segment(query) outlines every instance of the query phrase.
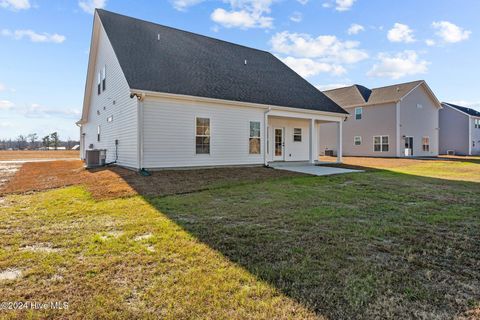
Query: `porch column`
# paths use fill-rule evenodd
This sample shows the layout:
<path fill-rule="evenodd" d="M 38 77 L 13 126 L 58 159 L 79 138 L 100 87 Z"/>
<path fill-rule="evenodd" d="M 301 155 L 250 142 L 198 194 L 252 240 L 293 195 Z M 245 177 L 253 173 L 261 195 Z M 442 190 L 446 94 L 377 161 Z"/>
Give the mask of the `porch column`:
<path fill-rule="evenodd" d="M 269 109 L 268 111 L 264 113 L 264 132 L 263 139 L 264 145 L 263 149 L 264 159 L 264 165 L 267 166 L 268 166 L 268 152 L 267 154 L 268 148 L 268 112 L 271 110 Z"/>
<path fill-rule="evenodd" d="M 316 136 L 317 138 L 317 132 L 315 124 L 315 119 L 310 119 L 309 144 L 310 144 L 309 148 L 310 152 L 309 157 L 309 163 L 314 164 L 317 159 L 317 141 Z"/>
<path fill-rule="evenodd" d="M 343 142 L 342 132 L 343 134 L 342 126 L 343 128 L 343 120 L 340 120 L 337 124 L 337 163 L 342 163 L 342 156 L 343 152 L 342 148 Z"/>

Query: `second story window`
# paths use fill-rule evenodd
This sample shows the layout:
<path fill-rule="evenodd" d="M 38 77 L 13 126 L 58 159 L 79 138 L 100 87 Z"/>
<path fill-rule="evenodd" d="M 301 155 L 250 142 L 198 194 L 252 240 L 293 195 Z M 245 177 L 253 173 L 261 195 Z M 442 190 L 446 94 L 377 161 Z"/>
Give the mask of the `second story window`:
<path fill-rule="evenodd" d="M 359 107 L 355 108 L 355 120 L 361 120 L 362 118 L 363 113 L 363 109 L 362 107 Z"/>
<path fill-rule="evenodd" d="M 97 127 L 97 141 L 100 142 L 101 138 L 101 128 L 99 124 Z"/>
<path fill-rule="evenodd" d="M 106 66 L 104 66 L 102 70 L 101 76 L 102 90 L 103 91 L 107 90 L 106 89 Z"/>

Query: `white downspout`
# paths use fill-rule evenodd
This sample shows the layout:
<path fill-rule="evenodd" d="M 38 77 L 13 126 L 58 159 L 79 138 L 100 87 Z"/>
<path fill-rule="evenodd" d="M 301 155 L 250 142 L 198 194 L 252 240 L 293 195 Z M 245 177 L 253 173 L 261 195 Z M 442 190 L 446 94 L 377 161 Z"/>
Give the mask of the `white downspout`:
<path fill-rule="evenodd" d="M 131 97 L 136 96 L 138 103 L 137 116 L 138 138 L 137 136 L 138 142 L 138 153 L 137 157 L 138 165 L 138 169 L 141 170 L 145 167 L 143 166 L 144 150 L 143 143 L 144 129 L 144 123 L 143 118 L 144 108 L 143 102 L 145 98 L 145 93 L 143 92 L 139 94 L 136 93 L 131 95 Z"/>
<path fill-rule="evenodd" d="M 272 108 L 270 106 L 264 113 L 264 165 L 267 166 L 268 166 L 267 154 L 268 146 L 268 113 L 270 112 Z"/>
<path fill-rule="evenodd" d="M 472 117 L 470 116 L 468 116 L 468 133 L 469 131 L 468 138 L 469 136 L 468 143 L 468 155 L 471 156 L 472 154 Z"/>

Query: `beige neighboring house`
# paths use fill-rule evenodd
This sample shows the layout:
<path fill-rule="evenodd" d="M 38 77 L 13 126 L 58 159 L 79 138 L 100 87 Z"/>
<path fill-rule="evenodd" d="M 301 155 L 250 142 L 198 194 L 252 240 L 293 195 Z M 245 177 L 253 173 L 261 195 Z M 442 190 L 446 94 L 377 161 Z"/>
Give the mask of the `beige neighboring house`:
<path fill-rule="evenodd" d="M 480 112 L 470 108 L 460 106 L 450 103 L 442 103 L 443 108 L 440 112 L 440 154 L 480 155 Z"/>
<path fill-rule="evenodd" d="M 358 85 L 325 91 L 326 95 L 352 115 L 343 124 L 343 155 L 348 156 L 395 157 L 414 157 L 439 156 L 439 110 L 443 107 L 425 81 L 422 80 L 371 89 Z M 320 124 L 320 134 L 319 149 L 322 155 L 337 154 L 335 127 L 328 124 Z"/>

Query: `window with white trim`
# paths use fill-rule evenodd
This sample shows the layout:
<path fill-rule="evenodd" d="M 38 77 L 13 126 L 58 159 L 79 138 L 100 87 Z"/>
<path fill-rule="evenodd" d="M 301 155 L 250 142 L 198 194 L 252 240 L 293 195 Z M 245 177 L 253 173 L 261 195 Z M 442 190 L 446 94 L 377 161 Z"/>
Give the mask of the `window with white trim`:
<path fill-rule="evenodd" d="M 97 127 L 97 141 L 100 142 L 101 138 L 101 128 L 99 124 Z"/>
<path fill-rule="evenodd" d="M 208 118 L 196 118 L 196 154 L 210 154 L 210 119 Z"/>
<path fill-rule="evenodd" d="M 102 84 L 102 91 L 105 91 L 106 89 L 106 66 L 104 66 L 102 70 L 101 80 Z"/>
<path fill-rule="evenodd" d="M 474 120 L 475 122 L 475 128 L 480 128 L 480 119 L 476 119 Z"/>
<path fill-rule="evenodd" d="M 296 142 L 301 142 L 302 140 L 302 129 L 300 128 L 294 128 L 293 135 L 293 141 Z"/>
<path fill-rule="evenodd" d="M 426 136 L 422 137 L 422 150 L 425 152 L 429 152 L 430 148 L 430 140 L 429 136 Z"/>
<path fill-rule="evenodd" d="M 388 152 L 389 150 L 389 137 L 387 136 L 374 136 L 374 152 Z"/>
<path fill-rule="evenodd" d="M 360 136 L 355 136 L 354 139 L 354 145 L 358 146 L 362 144 L 362 137 Z"/>
<path fill-rule="evenodd" d="M 250 121 L 250 125 L 249 144 L 249 154 L 260 154 L 261 152 L 261 137 L 260 122 L 258 121 Z"/>
<path fill-rule="evenodd" d="M 113 122 L 113 115 L 112 115 L 107 118 L 107 122 Z"/>
<path fill-rule="evenodd" d="M 355 108 L 355 120 L 361 120 L 362 118 L 363 113 L 363 109 L 362 107 L 359 107 Z"/>

